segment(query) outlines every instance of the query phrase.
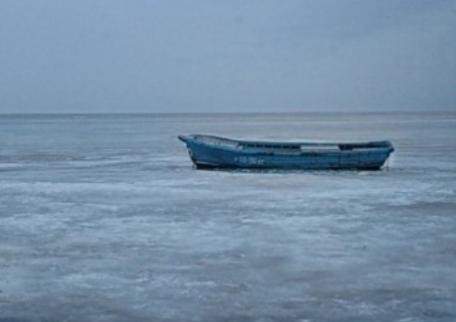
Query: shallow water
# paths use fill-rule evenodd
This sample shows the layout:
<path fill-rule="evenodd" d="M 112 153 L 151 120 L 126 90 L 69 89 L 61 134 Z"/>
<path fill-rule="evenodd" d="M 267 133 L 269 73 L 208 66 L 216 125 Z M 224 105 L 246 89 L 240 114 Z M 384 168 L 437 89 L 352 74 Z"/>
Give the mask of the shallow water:
<path fill-rule="evenodd" d="M 341 321 L 456 321 L 456 113 L 397 114 L 200 115 L 1 115 L 0 123 L 0 321 Z M 184 147 L 175 136 L 189 133 L 209 133 L 234 137 L 268 139 L 355 140 L 391 139 L 396 149 L 387 169 L 377 172 L 200 171 L 193 169 Z"/>

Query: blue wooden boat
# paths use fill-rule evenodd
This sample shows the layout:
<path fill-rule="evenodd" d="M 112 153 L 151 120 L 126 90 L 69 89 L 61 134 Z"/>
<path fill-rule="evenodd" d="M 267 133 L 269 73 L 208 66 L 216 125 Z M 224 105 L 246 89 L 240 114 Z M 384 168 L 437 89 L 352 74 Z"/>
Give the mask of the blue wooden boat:
<path fill-rule="evenodd" d="M 360 143 L 321 143 L 299 142 L 276 142 L 236 140 L 210 135 L 181 135 L 177 137 L 186 144 L 191 159 L 197 168 L 246 168 L 269 169 L 298 169 L 313 170 L 346 169 L 379 170 L 394 150 L 392 144 L 388 141 L 383 141 Z"/>

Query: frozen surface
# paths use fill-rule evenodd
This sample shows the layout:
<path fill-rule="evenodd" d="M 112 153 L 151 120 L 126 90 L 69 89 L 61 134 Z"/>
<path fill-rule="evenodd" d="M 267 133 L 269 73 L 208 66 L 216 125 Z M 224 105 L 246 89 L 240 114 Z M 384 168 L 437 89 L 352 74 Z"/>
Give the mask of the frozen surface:
<path fill-rule="evenodd" d="M 140 115 L 0 116 L 0 322 L 67 321 L 341 321 L 456 321 L 456 114 L 436 114 L 361 114 L 243 115 Z M 397 149 L 388 169 L 378 172 L 242 172 L 198 171 L 193 169 L 184 146 L 175 136 L 189 133 L 208 133 L 234 137 L 266 139 L 355 140 L 391 139 Z"/>

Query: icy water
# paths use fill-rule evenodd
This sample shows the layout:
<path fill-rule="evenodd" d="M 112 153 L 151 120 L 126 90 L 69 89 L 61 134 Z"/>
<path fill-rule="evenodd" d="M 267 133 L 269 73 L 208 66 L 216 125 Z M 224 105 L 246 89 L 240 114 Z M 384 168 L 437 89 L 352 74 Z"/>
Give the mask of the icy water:
<path fill-rule="evenodd" d="M 0 322 L 67 321 L 302 321 L 456 321 L 456 113 L 432 114 L 311 114 L 287 115 L 0 115 Z M 345 140 L 391 139 L 396 148 L 388 170 L 377 172 L 272 172 L 242 172 L 200 171 L 193 168 L 183 145 L 175 136 L 189 133 L 207 133 L 246 138 L 274 139 Z"/>

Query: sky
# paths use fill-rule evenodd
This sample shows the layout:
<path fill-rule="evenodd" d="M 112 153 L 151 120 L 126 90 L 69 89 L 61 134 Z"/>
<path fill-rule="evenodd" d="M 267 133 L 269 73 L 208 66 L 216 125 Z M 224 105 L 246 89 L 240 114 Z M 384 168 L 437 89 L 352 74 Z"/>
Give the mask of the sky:
<path fill-rule="evenodd" d="M 224 0 L 83 0 L 73 1 L 51 0 L 0 0 L 0 113 L 23 113 L 186 112 L 322 112 L 443 111 L 456 111 L 456 0 Z"/>

